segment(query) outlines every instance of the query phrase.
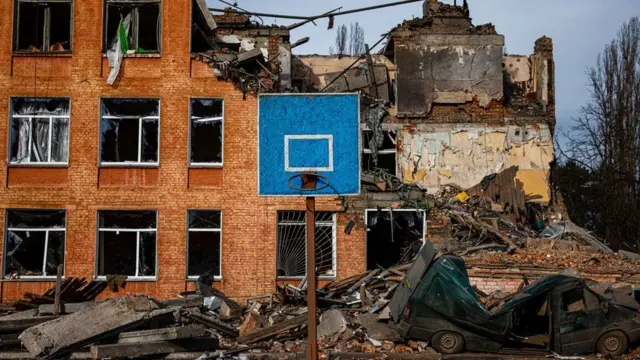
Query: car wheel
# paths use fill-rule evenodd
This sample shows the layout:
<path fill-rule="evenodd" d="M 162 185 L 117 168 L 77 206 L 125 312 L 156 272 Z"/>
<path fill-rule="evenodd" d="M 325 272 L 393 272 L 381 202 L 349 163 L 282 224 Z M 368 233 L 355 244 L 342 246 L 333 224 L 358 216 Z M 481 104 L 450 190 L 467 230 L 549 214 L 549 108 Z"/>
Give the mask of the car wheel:
<path fill-rule="evenodd" d="M 442 354 L 453 354 L 461 352 L 464 348 L 464 341 L 463 337 L 459 334 L 454 332 L 448 331 L 443 331 L 435 334 L 432 338 L 432 345 L 434 349 L 438 352 Z"/>
<path fill-rule="evenodd" d="M 597 343 L 597 349 L 598 353 L 605 355 L 618 356 L 622 355 L 627 351 L 628 347 L 628 340 L 626 336 L 623 332 L 619 331 L 612 331 L 606 333 L 600 337 Z"/>

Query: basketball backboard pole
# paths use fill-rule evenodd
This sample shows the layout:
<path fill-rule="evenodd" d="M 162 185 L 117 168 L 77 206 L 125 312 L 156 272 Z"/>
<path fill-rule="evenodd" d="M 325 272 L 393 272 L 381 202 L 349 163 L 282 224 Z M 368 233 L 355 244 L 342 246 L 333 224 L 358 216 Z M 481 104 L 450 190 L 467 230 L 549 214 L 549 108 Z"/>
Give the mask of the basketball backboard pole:
<path fill-rule="evenodd" d="M 358 93 L 314 94 L 299 94 L 260 94 L 258 102 L 258 192 L 261 197 L 286 196 L 304 198 L 306 206 L 306 239 L 303 245 L 306 255 L 308 328 L 307 349 L 307 359 L 314 360 L 318 359 L 317 326 L 317 286 L 318 274 L 315 243 L 316 197 L 329 197 L 356 196 L 360 194 L 361 159 L 360 132 L 360 99 Z M 285 258 L 282 265 L 277 259 L 278 266 L 289 264 Z M 331 268 L 335 271 L 335 256 Z M 286 268 L 278 269 L 287 273 Z"/>
<path fill-rule="evenodd" d="M 307 343 L 307 360 L 317 360 L 317 295 L 316 290 L 317 286 L 315 248 L 315 197 L 311 196 L 306 196 L 306 261 L 307 267 L 306 271 L 307 275 L 307 305 L 308 319 L 307 328 L 308 332 Z M 317 184 L 317 175 L 312 173 L 306 173 L 301 175 L 303 188 L 310 191 L 316 190 Z"/>

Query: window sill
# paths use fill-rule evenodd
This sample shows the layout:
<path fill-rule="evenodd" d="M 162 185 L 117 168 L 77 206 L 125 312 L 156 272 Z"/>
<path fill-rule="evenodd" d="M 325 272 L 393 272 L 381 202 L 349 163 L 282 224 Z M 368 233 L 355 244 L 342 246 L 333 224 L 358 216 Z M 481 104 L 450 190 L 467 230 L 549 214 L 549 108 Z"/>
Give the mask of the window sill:
<path fill-rule="evenodd" d="M 71 51 L 49 52 L 40 52 L 20 51 L 14 51 L 12 56 L 23 57 L 49 57 L 54 58 L 58 57 L 69 58 L 73 56 L 73 54 Z"/>
<path fill-rule="evenodd" d="M 300 281 L 304 279 L 306 277 L 302 276 L 283 276 L 281 277 L 277 277 L 277 281 Z M 318 280 L 329 280 L 331 281 L 336 280 L 336 276 L 334 275 L 320 275 L 319 277 L 318 275 Z"/>
<path fill-rule="evenodd" d="M 188 277 L 187 276 L 186 281 L 191 282 L 197 282 L 197 281 L 199 277 Z M 221 282 L 223 280 L 222 276 L 215 276 L 214 278 L 214 282 Z"/>
<path fill-rule="evenodd" d="M 8 167 L 17 168 L 69 168 L 69 164 L 67 163 L 8 163 Z"/>
<path fill-rule="evenodd" d="M 45 282 L 56 281 L 57 276 L 22 276 L 24 277 L 20 277 L 13 279 L 8 279 L 6 278 L 2 279 L 2 282 Z M 62 280 L 66 279 L 63 275 Z"/>
<path fill-rule="evenodd" d="M 205 163 L 191 163 L 193 164 L 189 164 L 189 168 L 194 169 L 222 169 L 223 167 L 223 163 L 213 163 L 209 164 Z"/>
<path fill-rule="evenodd" d="M 105 168 L 159 168 L 159 163 L 102 163 L 98 166 L 100 167 Z"/>
<path fill-rule="evenodd" d="M 161 58 L 161 53 L 135 53 L 133 54 L 125 54 L 124 53 L 123 58 Z M 107 54 L 103 52 L 102 56 L 103 58 L 107 58 Z"/>
<path fill-rule="evenodd" d="M 125 281 L 125 283 L 128 282 L 155 282 L 157 281 L 157 277 L 142 277 L 128 276 Z M 98 276 L 93 278 L 94 281 L 100 281 L 105 282 L 107 281 L 106 276 Z"/>

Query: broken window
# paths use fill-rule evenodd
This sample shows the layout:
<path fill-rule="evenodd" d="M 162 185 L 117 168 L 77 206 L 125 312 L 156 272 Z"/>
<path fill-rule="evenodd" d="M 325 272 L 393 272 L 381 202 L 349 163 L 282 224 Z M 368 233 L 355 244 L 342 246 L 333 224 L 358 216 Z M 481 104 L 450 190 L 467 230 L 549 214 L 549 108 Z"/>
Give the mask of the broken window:
<path fill-rule="evenodd" d="M 196 278 L 201 275 L 212 270 L 214 277 L 221 278 L 221 211 L 212 211 L 194 210 L 188 212 L 187 275 L 190 278 Z"/>
<path fill-rule="evenodd" d="M 102 99 L 101 139 L 101 165 L 123 164 L 158 165 L 159 133 L 159 100 L 155 99 Z"/>
<path fill-rule="evenodd" d="M 58 265 L 64 265 L 65 249 L 65 210 L 15 210 L 9 209 L 6 213 L 6 228 L 4 249 L 5 257 L 4 278 L 56 276 Z"/>
<path fill-rule="evenodd" d="M 562 300 L 563 310 L 570 313 L 575 312 L 589 310 L 596 310 L 600 308 L 599 301 L 596 295 L 582 287 L 578 287 L 565 292 L 562 295 Z"/>
<path fill-rule="evenodd" d="M 104 32 L 104 53 L 115 52 L 117 48 L 122 54 L 143 53 L 156 53 L 160 52 L 161 40 L 161 20 L 160 11 L 161 1 L 145 0 L 136 1 L 134 0 L 106 0 Z"/>
<path fill-rule="evenodd" d="M 10 151 L 10 163 L 15 164 L 42 163 L 51 164 L 64 164 L 68 163 L 69 143 L 69 99 L 51 98 L 12 98 L 11 103 L 11 109 L 12 113 L 10 135 L 11 146 Z"/>
<path fill-rule="evenodd" d="M 217 99 L 191 99 L 191 121 L 190 144 L 190 165 L 215 165 L 220 166 L 223 162 L 223 131 L 224 127 L 223 120 L 223 100 Z"/>
<path fill-rule="evenodd" d="M 372 270 L 380 267 L 387 268 L 413 259 L 424 243 L 425 235 L 426 212 L 419 210 L 398 210 L 380 209 L 378 210 L 366 210 L 366 223 L 367 227 L 366 244 L 367 270 Z"/>
<path fill-rule="evenodd" d="M 124 275 L 131 277 L 156 277 L 156 211 L 99 211 L 98 267 L 97 276 Z"/>
<path fill-rule="evenodd" d="M 303 277 L 306 273 L 306 215 L 304 211 L 279 211 L 278 215 L 277 232 L 277 277 Z M 330 212 L 316 212 L 315 249 L 317 272 L 318 276 L 336 276 L 336 223 L 335 214 Z"/>
<path fill-rule="evenodd" d="M 71 51 L 72 17 L 72 0 L 57 0 L 53 1 L 39 0 L 16 0 L 15 7 L 14 50 L 22 52 L 66 52 Z"/>
<path fill-rule="evenodd" d="M 374 171 L 379 169 L 391 174 L 396 175 L 396 134 L 392 131 L 382 131 L 382 139 L 373 139 L 374 133 L 370 130 L 365 130 L 363 133 L 363 157 L 362 162 L 364 171 Z"/>

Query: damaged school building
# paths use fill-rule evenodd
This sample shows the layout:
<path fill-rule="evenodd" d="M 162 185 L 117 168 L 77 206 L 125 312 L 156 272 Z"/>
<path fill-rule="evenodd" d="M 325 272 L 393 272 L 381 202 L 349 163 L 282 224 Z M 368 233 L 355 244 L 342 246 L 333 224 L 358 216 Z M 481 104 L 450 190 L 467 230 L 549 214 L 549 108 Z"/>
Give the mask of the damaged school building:
<path fill-rule="evenodd" d="M 154 0 L 16 0 L 0 2 L 0 83 L 0 111 L 9 116 L 0 128 L 3 187 L 0 191 L 3 228 L 1 302 L 20 300 L 25 293 L 41 294 L 54 285 L 58 267 L 62 265 L 64 276 L 116 282 L 126 276 L 125 285 L 99 297 L 144 293 L 164 300 L 194 288 L 196 278 L 207 273 L 227 296 L 240 299 L 272 293 L 279 284 L 298 284 L 305 276 L 305 200 L 257 196 L 257 95 L 261 93 L 313 92 L 361 92 L 362 194 L 358 197 L 317 199 L 316 254 L 321 286 L 371 270 L 410 261 L 425 240 L 464 256 L 472 285 L 487 293 L 497 289 L 516 291 L 524 278 L 537 278 L 570 268 L 595 281 L 622 282 L 640 288 L 637 254 L 613 251 L 562 216 L 562 205 L 551 187 L 555 109 L 553 45 L 551 38 L 540 37 L 529 55 L 505 55 L 505 40 L 492 25 L 473 26 L 467 7 L 425 0 L 423 17 L 409 20 L 392 29 L 382 46 L 361 57 L 293 55 L 294 48 L 310 39 L 291 39 L 289 27 L 267 26 L 238 11 L 210 12 L 204 0 L 180 1 Z"/>

